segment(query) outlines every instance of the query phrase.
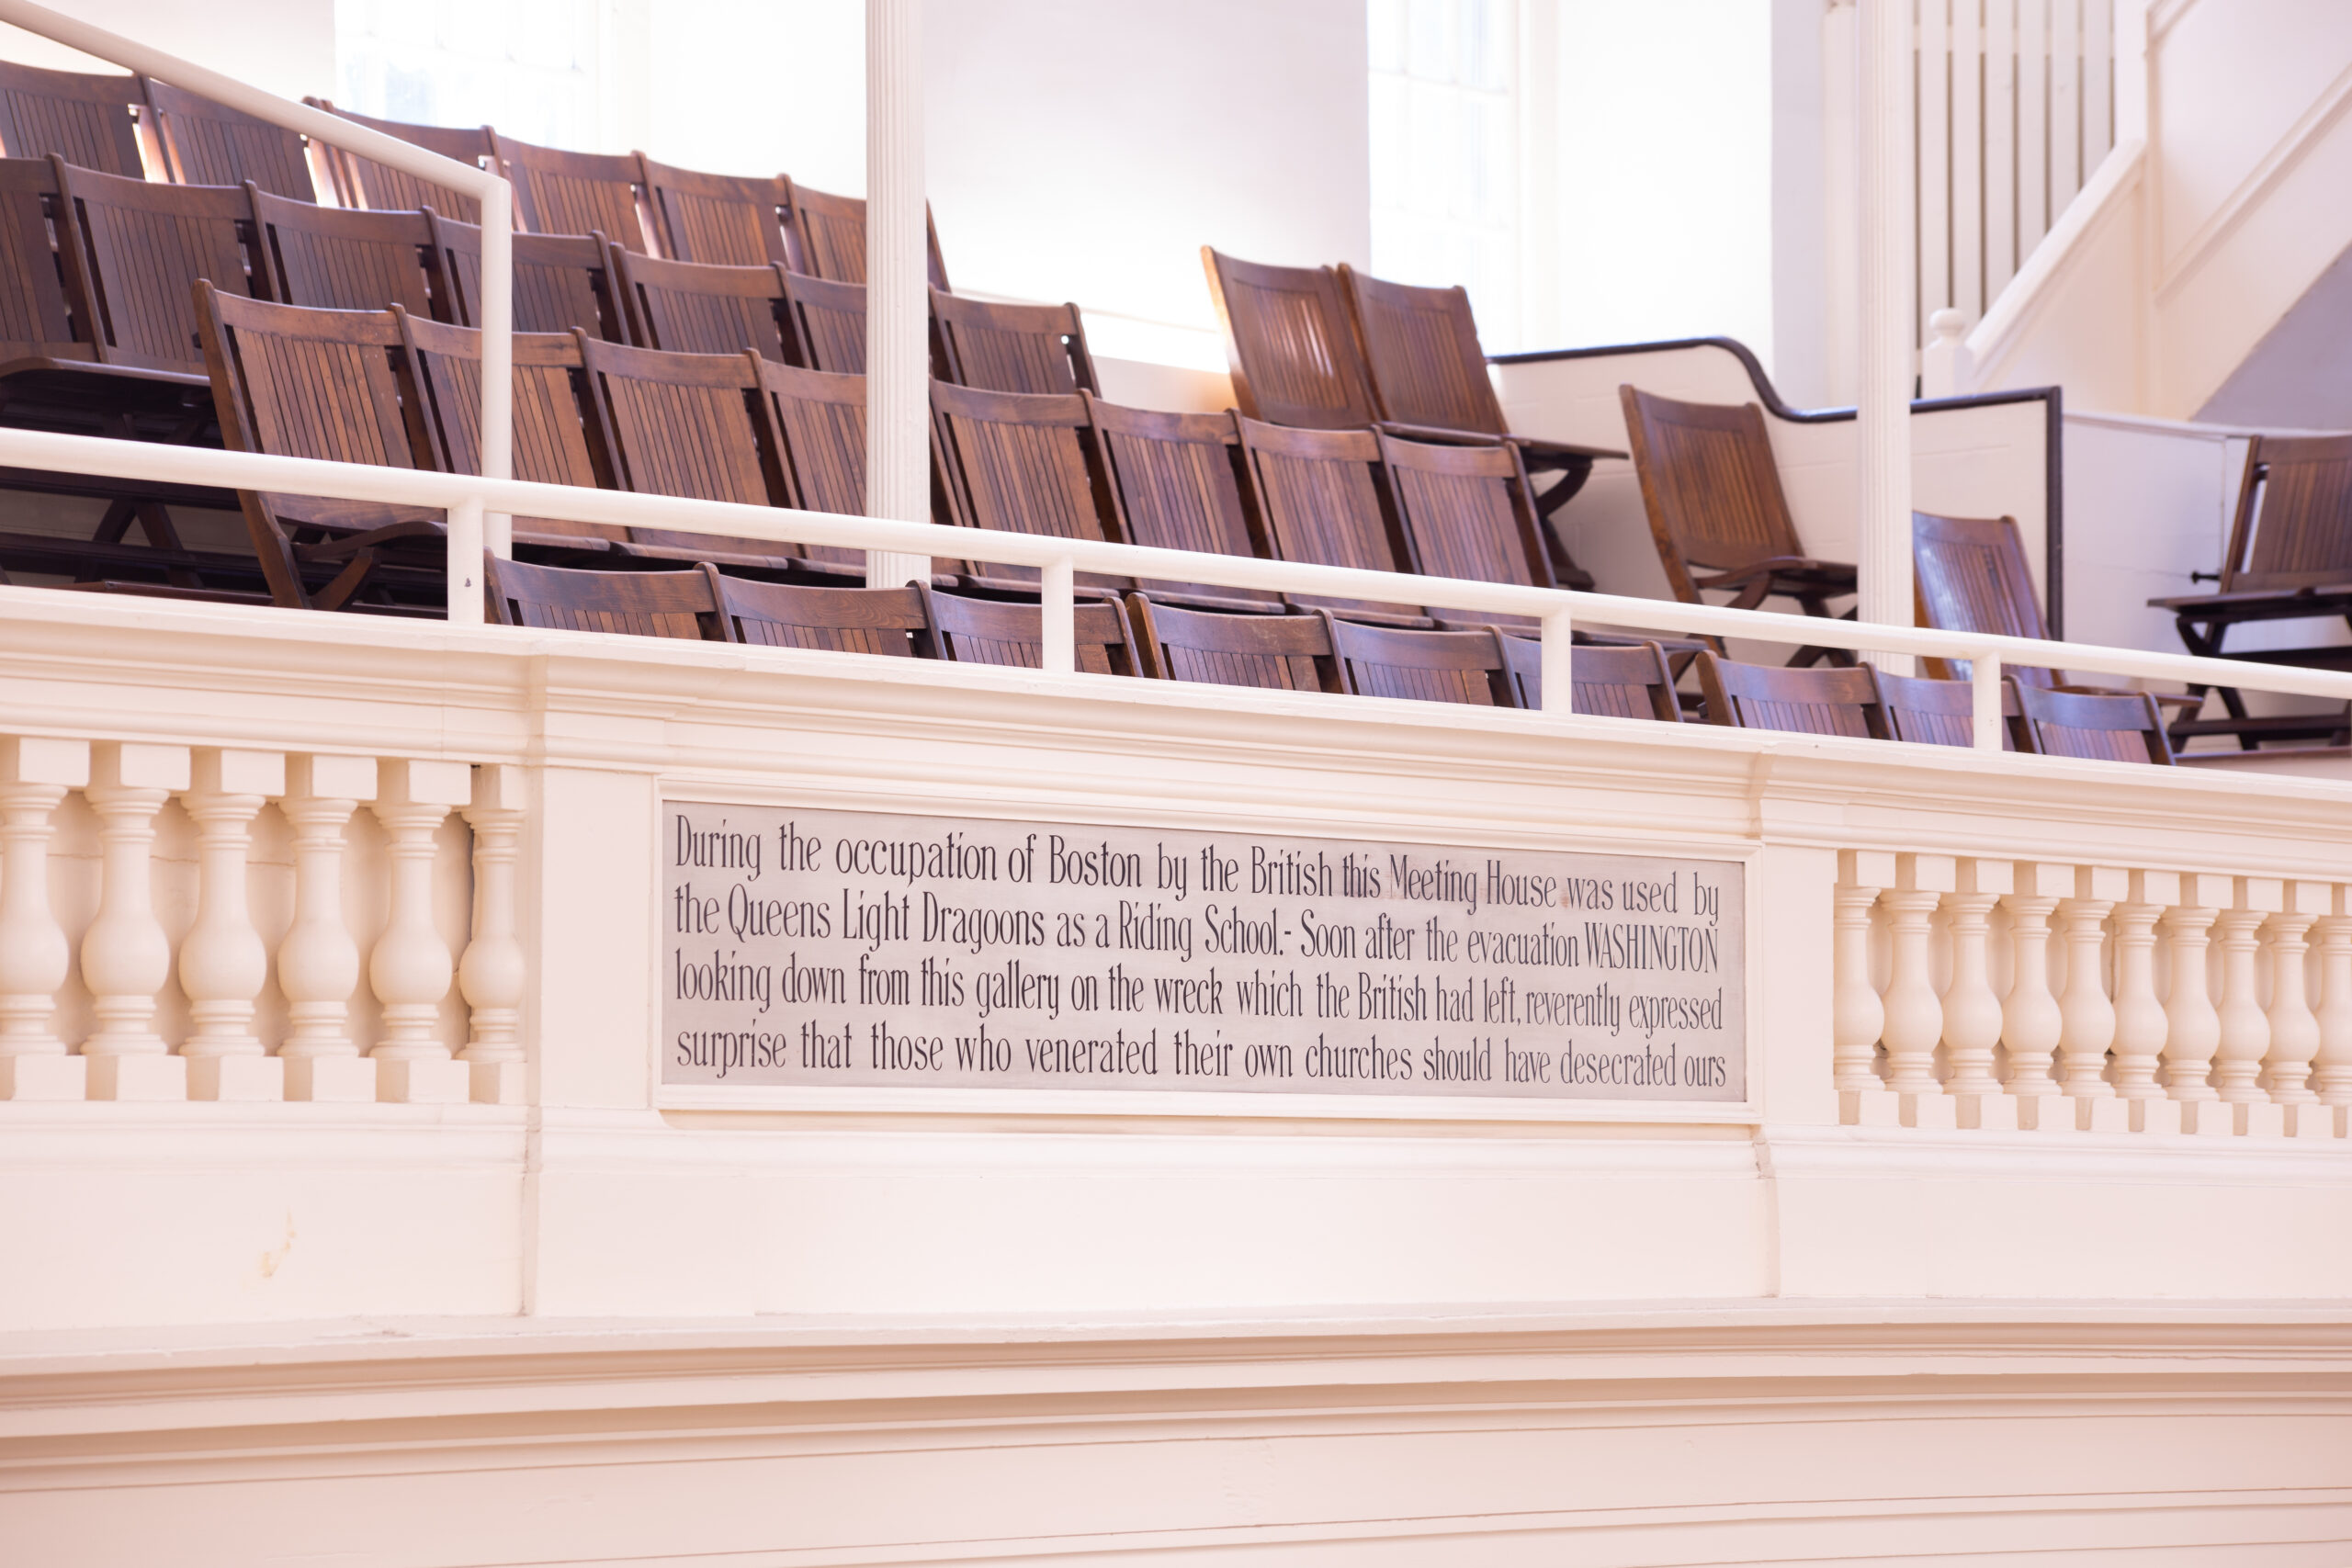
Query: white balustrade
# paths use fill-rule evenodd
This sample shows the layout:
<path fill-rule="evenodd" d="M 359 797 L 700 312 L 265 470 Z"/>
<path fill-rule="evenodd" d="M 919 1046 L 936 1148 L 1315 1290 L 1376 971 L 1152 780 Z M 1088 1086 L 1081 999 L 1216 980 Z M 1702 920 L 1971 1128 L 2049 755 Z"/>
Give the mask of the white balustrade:
<path fill-rule="evenodd" d="M 88 784 L 91 749 L 83 741 L 9 738 L 0 740 L 0 1100 L 80 1100 L 86 1092 L 86 1059 L 70 1054 L 55 1030 L 55 994 L 69 976 L 72 952 L 51 907 L 49 884 L 54 811 L 69 789 Z"/>
<path fill-rule="evenodd" d="M 474 833 L 474 897 L 472 936 L 458 966 L 458 984 L 470 1010 L 469 1041 L 461 1056 L 469 1067 L 472 1099 L 487 1103 L 512 1104 L 523 1102 L 525 1058 L 521 1037 L 521 1008 L 527 976 L 526 953 L 518 933 L 515 876 L 524 812 L 522 772 L 510 765 L 489 765 L 474 770 L 472 800 L 463 812 Z"/>
<path fill-rule="evenodd" d="M 1953 862 L 1948 857 L 1905 854 L 1898 857 L 1895 886 L 1882 893 L 1881 901 L 1890 911 L 1892 937 L 1890 982 L 1883 998 L 1885 1013 L 1883 1037 L 1888 1049 L 1887 1089 L 1899 1097 L 1899 1118 L 1905 1125 L 1952 1126 L 1952 1102 L 1942 1094 L 1934 1054 L 1943 1033 L 1943 1010 L 1933 985 L 1929 940 L 1932 916 L 1954 880 Z"/>
<path fill-rule="evenodd" d="M 2258 995 L 2258 932 L 2267 918 L 2280 909 L 2284 885 L 2274 878 L 2235 877 L 2231 907 L 2221 911 L 2216 921 L 2222 980 L 2219 1001 L 2220 1043 L 2213 1059 L 2212 1084 L 2221 1101 L 2235 1108 L 2234 1129 L 2245 1133 L 2266 1119 L 2256 1113 L 2271 1110 L 2257 1079 L 2270 1043 L 2270 1021 Z"/>
<path fill-rule="evenodd" d="M 308 756 L 292 759 L 282 811 L 293 831 L 295 869 L 294 918 L 278 951 L 278 984 L 288 1003 L 289 1028 L 282 1049 L 287 1097 L 300 1100 L 372 1101 L 376 1097 L 376 1065 L 361 1055 L 353 1035 L 349 1008 L 359 979 L 360 955 L 344 912 L 343 874 L 345 828 L 360 803 L 375 798 L 378 767 L 372 758 Z"/>
<path fill-rule="evenodd" d="M 2273 1102 L 2283 1107 L 2288 1132 L 2300 1132 L 2307 1121 L 2315 1132 L 2324 1119 L 2304 1112 L 2318 1110 L 2317 1097 L 2308 1082 L 2320 1043 L 2319 1023 L 2309 1000 L 2306 980 L 2307 934 L 2318 915 L 2326 912 L 2328 889 L 2324 885 L 2295 881 L 2285 884 L 2282 909 L 2265 923 L 2265 950 L 2270 957 L 2271 998 L 2266 1012 L 2270 1038 L 2259 1082 Z"/>
<path fill-rule="evenodd" d="M 182 802 L 198 829 L 200 866 L 198 920 L 182 943 L 178 964 L 182 990 L 189 1001 L 194 1031 L 183 1046 L 190 1098 L 201 1100 L 275 1100 L 283 1098 L 283 1063 L 269 1056 L 254 1030 L 255 1001 L 267 976 L 267 952 L 253 922 L 247 894 L 252 823 L 270 797 L 285 791 L 285 760 L 282 754 L 207 748 L 194 757 L 193 785 Z"/>
<path fill-rule="evenodd" d="M 2315 922 L 2321 976 L 2321 999 L 2316 1012 L 2321 1042 L 2314 1062 L 2313 1080 L 2320 1103 L 2334 1110 L 2335 1136 L 2352 1134 L 2347 1125 L 2347 1108 L 2352 1108 L 2352 909 L 2347 909 L 2347 887 L 2337 884 L 2331 891 L 2329 914 Z"/>
<path fill-rule="evenodd" d="M 2071 1103 L 2045 1105 L 2061 1095 L 2052 1069 L 2053 1054 L 2063 1038 L 2064 1015 L 2051 987 L 2049 960 L 2050 918 L 2074 884 L 2067 867 L 2021 861 L 2014 868 L 2015 890 L 2001 901 L 2011 916 L 2012 984 L 2003 1002 L 2003 1040 L 2009 1064 L 2008 1091 L 2016 1101 L 2019 1127 L 2049 1131 L 2075 1125 Z"/>
<path fill-rule="evenodd" d="M 1884 1024 L 1884 1007 L 1871 979 L 1871 912 L 1880 896 L 1880 883 L 1893 882 L 1893 857 L 1872 852 L 1848 851 L 1840 852 L 1839 880 L 1833 896 L 1833 1084 L 1843 1099 L 1847 1121 L 1860 1119 L 1853 1097 L 1883 1088 L 1875 1065 L 1875 1050 Z"/>
<path fill-rule="evenodd" d="M 1943 1043 L 1951 1076 L 1946 1088 L 1954 1100 L 1957 1126 L 1984 1129 L 2015 1128 L 2015 1107 L 1994 1071 L 2003 1022 L 2002 1005 L 1990 979 L 1990 914 L 2014 885 L 2011 862 L 1971 859 L 1958 863 L 1955 891 L 1945 896 L 1951 954 L 1951 981 L 1942 999 Z"/>
<path fill-rule="evenodd" d="M 2059 1081 L 2062 1091 L 2075 1102 L 2076 1126 L 2092 1130 L 2122 1130 L 2129 1118 L 2104 1075 L 2116 1031 L 2116 1010 L 2104 987 L 2103 964 L 2106 921 L 2115 904 L 2128 889 L 2127 873 L 2116 868 L 2085 866 L 2076 868 L 2075 896 L 2061 902 L 2059 911 L 2067 959 L 2066 981 L 2059 1000 L 2061 1021 Z"/>
<path fill-rule="evenodd" d="M 383 1036 L 371 1053 L 379 1067 L 378 1097 L 390 1101 L 436 1103 L 461 1102 L 470 1097 L 471 1068 L 456 1059 L 440 1029 L 440 1004 L 455 976 L 449 947 L 434 923 L 432 895 L 436 831 L 453 808 L 471 804 L 471 770 L 463 763 L 396 761 L 383 763 L 374 812 L 388 834 L 390 898 L 387 924 L 369 957 L 369 983 L 383 1010 Z"/>
<path fill-rule="evenodd" d="M 154 1026 L 158 995 L 172 976 L 170 942 L 153 909 L 152 854 L 158 814 L 175 793 L 189 786 L 191 758 L 187 748 L 115 741 L 96 746 L 85 797 L 98 819 L 102 861 L 99 911 L 81 943 L 81 975 L 92 997 L 97 1029 L 80 1047 L 88 1063 L 88 1093 L 98 1100 L 179 1100 L 187 1095 L 187 1061 L 174 1055 Z"/>
<path fill-rule="evenodd" d="M 2114 1032 L 2112 1077 L 2113 1093 L 2125 1103 L 2129 1127 L 2133 1132 L 2177 1131 L 2180 1121 L 2156 1077 L 2167 1037 L 2167 1015 L 2156 991 L 2154 964 L 2155 930 L 2170 901 L 2178 899 L 2179 875 L 2135 869 L 2128 874 L 2126 898 L 2114 907 Z"/>

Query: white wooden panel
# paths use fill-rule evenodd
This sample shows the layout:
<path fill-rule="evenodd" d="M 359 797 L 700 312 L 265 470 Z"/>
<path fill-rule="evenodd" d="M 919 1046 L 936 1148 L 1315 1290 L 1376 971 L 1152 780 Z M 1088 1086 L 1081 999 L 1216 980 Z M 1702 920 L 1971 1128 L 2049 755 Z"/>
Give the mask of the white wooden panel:
<path fill-rule="evenodd" d="M 2017 270 L 2017 122 L 2016 0 L 1984 0 L 1984 164 L 1985 183 L 1984 204 L 1986 306 L 1992 303 Z"/>
<path fill-rule="evenodd" d="M 1984 281 L 1984 223 L 1986 153 L 1984 116 L 1983 0 L 1952 0 L 1951 63 L 1952 292 L 1950 303 L 1973 321 L 1980 319 L 1988 298 Z"/>
<path fill-rule="evenodd" d="M 1951 162 L 1949 15 L 1952 0 L 1917 0 L 1917 277 L 1914 342 L 1928 342 L 1927 317 L 1951 301 L 1951 210 L 1955 196 Z"/>
<path fill-rule="evenodd" d="M 2114 142 L 2113 107 L 2114 0 L 2084 0 L 2083 38 L 2083 175 L 2086 181 Z"/>
<path fill-rule="evenodd" d="M 2049 111 L 2048 72 L 2049 0 L 2018 0 L 2017 63 L 2018 104 L 2017 242 L 2019 263 L 2030 254 L 2049 227 L 2048 180 Z"/>
<path fill-rule="evenodd" d="M 2083 0 L 2052 0 L 2050 76 L 2050 210 L 2053 220 L 2080 187 L 2083 179 L 2080 73 Z"/>

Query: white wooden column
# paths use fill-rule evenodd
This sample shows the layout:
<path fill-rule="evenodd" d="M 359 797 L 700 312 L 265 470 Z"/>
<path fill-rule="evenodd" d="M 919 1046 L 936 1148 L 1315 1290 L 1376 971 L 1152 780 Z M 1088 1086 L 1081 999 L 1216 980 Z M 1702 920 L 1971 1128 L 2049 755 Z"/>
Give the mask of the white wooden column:
<path fill-rule="evenodd" d="M 1857 535 L 1860 620 L 1908 626 L 1912 622 L 1910 401 L 1915 348 L 1913 293 L 1916 225 L 1913 115 L 1912 0 L 1859 0 L 1860 149 L 1859 373 L 1857 397 L 1860 449 Z M 1884 656 L 1873 660 L 1909 671 L 1908 657 Z"/>
<path fill-rule="evenodd" d="M 866 0 L 867 513 L 875 518 L 930 521 L 928 415 L 928 316 L 922 85 L 922 0 Z M 930 575 L 930 558 L 886 551 L 867 551 L 868 585 L 895 586 Z"/>

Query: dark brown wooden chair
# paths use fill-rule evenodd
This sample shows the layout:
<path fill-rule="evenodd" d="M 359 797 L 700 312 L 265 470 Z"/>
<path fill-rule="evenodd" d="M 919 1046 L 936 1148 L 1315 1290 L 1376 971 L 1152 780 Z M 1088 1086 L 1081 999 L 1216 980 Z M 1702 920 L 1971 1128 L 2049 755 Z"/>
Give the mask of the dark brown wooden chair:
<path fill-rule="evenodd" d="M 1084 393 L 1098 453 L 1108 474 L 1115 524 L 1121 539 L 1142 547 L 1240 556 L 1255 554 L 1238 431 L 1232 415 L 1170 412 L 1129 408 L 1102 401 Z M 1268 591 L 1201 583 L 1145 580 L 1138 586 L 1158 599 L 1204 608 L 1272 612 L 1283 608 L 1280 595 Z"/>
<path fill-rule="evenodd" d="M 1419 568 L 1389 493 L 1377 435 L 1370 429 L 1345 431 L 1286 428 L 1243 417 L 1236 420 L 1263 552 L 1273 558 L 1384 571 L 1413 572 Z M 1347 615 L 1415 626 L 1430 624 L 1419 607 L 1288 593 L 1286 600 L 1300 606 L 1329 608 Z"/>
<path fill-rule="evenodd" d="M 832 282 L 796 273 L 786 273 L 783 279 L 794 362 L 804 367 L 838 374 L 864 376 L 865 367 L 866 333 L 865 288 L 862 283 Z"/>
<path fill-rule="evenodd" d="M 935 592 L 924 587 L 932 626 L 942 656 L 956 661 L 1037 669 L 1043 664 L 1043 611 L 1040 605 Z M 1123 609 L 1114 603 L 1080 601 L 1075 607 L 1075 665 L 1080 673 L 1136 675 L 1141 667 Z"/>
<path fill-rule="evenodd" d="M 74 168 L 51 155 L 57 186 L 70 209 L 79 243 L 63 248 L 74 295 L 91 305 L 96 356 L 103 364 L 199 373 L 206 370 L 192 287 L 200 278 L 233 294 L 269 298 L 266 268 L 248 275 L 245 247 L 251 225 L 251 205 L 243 186 L 196 186 L 158 184 Z"/>
<path fill-rule="evenodd" d="M 1375 410 L 1391 433 L 1425 440 L 1443 440 L 1458 432 L 1509 439 L 1520 448 L 1530 475 L 1558 474 L 1534 499 L 1537 514 L 1547 520 L 1581 489 L 1597 457 L 1624 457 L 1623 453 L 1517 435 L 1510 433 L 1489 374 L 1466 289 L 1414 287 L 1372 277 L 1342 263 L 1335 270 L 1349 310 Z M 1545 532 L 1563 580 L 1578 575 L 1555 536 Z"/>
<path fill-rule="evenodd" d="M 430 221 L 423 211 L 374 211 L 326 207 L 274 196 L 255 186 L 247 186 L 254 220 L 255 260 L 268 270 L 270 295 L 280 302 L 318 309 L 378 311 L 396 303 L 416 315 L 434 315 L 439 286 Z"/>
<path fill-rule="evenodd" d="M 791 186 L 781 175 L 755 178 L 715 175 L 667 165 L 647 156 L 642 163 L 650 197 L 662 227 L 668 254 L 679 261 L 726 266 L 792 266 L 796 259 L 786 241 L 791 220 Z"/>
<path fill-rule="evenodd" d="M 636 254 L 616 245 L 612 250 L 612 270 L 636 344 L 672 352 L 735 354 L 749 349 L 768 359 L 790 364 L 794 356 L 786 310 L 784 272 L 774 265 L 739 266 L 673 261 Z"/>
<path fill-rule="evenodd" d="M 1094 451 L 1086 405 L 1079 396 L 987 392 L 934 380 L 931 384 L 933 438 L 953 520 L 962 527 L 1098 541 L 1112 537 L 1103 520 L 1113 513 L 1105 477 Z M 971 570 L 985 581 L 1026 585 L 1036 582 L 1035 568 L 983 561 L 986 551 L 978 547 Z M 1123 591 L 1134 585 L 1126 579 L 1080 571 L 1077 581 L 1090 588 Z"/>
<path fill-rule="evenodd" d="M 1062 393 L 1100 390 L 1077 306 L 992 303 L 931 290 L 932 317 L 938 336 L 944 380 L 981 389 L 1027 393 Z"/>
<path fill-rule="evenodd" d="M 1215 307 L 1224 332 L 1236 403 L 1245 416 L 1272 424 L 1314 429 L 1355 430 L 1370 427 L 1378 418 L 1336 272 L 1329 267 L 1283 267 L 1241 261 L 1204 246 L 1202 253 Z"/>
<path fill-rule="evenodd" d="M 54 164 L 47 158 L 11 158 L 0 160 L 0 364 L 33 357 L 64 361 L 96 361 L 97 352 L 87 333 L 87 306 L 67 289 L 82 276 L 81 268 L 69 266 L 61 273 L 60 257 L 49 236 L 54 224 L 69 264 L 78 248 L 73 225 L 62 214 Z"/>
<path fill-rule="evenodd" d="M 2014 689 L 2031 750 L 2048 755 L 2172 765 L 2176 759 L 2156 702 L 2146 693 L 2090 694 L 2018 685 Z"/>
<path fill-rule="evenodd" d="M 383 211 L 413 211 L 427 208 L 465 223 L 480 223 L 479 198 L 328 144 L 325 149 L 325 162 L 340 207 Z M 366 128 L 408 141 L 427 151 L 479 169 L 490 154 L 492 131 L 488 126 L 448 128 L 378 119 L 336 107 L 331 101 L 313 97 L 303 101 Z"/>
<path fill-rule="evenodd" d="M 888 588 L 829 587 L 749 581 L 721 576 L 721 604 L 736 641 L 755 645 L 908 657 L 940 657 L 933 644 L 924 592 L 921 586 Z"/>
<path fill-rule="evenodd" d="M 1736 662 L 1703 649 L 1698 658 L 1707 720 L 1719 725 L 1809 734 L 1891 738 L 1870 666 L 1804 668 L 1772 667 Z"/>
<path fill-rule="evenodd" d="M 1682 716 L 1672 672 L 1660 644 L 1646 642 L 1628 646 L 1579 644 L 1573 649 L 1571 659 L 1572 713 L 1680 723 Z M 1535 638 L 1505 634 L 1501 641 L 1520 707 L 1540 710 L 1543 697 L 1541 642 Z"/>
<path fill-rule="evenodd" d="M 657 234 L 649 232 L 648 223 L 659 224 L 644 203 L 646 175 L 641 154 L 585 154 L 524 142 L 489 130 L 495 165 L 513 185 L 516 228 L 535 234 L 581 236 L 600 234 L 629 250 L 659 254 L 663 253 Z"/>
<path fill-rule="evenodd" d="M 1760 409 L 1756 405 L 1708 405 L 1676 401 L 1623 386 L 1621 396 L 1646 513 L 1662 565 L 1674 593 L 1685 603 L 1703 603 L 1703 591 L 1729 591 L 1734 608 L 1757 608 L 1773 596 L 1794 598 L 1806 615 L 1830 615 L 1830 601 L 1857 592 L 1855 567 L 1805 557 L 1786 502 Z M 1805 648 L 1792 661 L 1810 663 L 1827 650 Z M 1832 653 L 1833 661 L 1847 662 L 1849 656 Z"/>
<path fill-rule="evenodd" d="M 1963 678 L 1906 677 L 1874 670 L 1873 674 L 1891 736 L 1897 740 L 1965 748 L 1973 746 L 1973 697 L 1972 682 Z M 2025 731 L 2020 724 L 2015 681 L 2003 681 L 2004 750 L 2016 750 Z M 2032 750 L 2030 739 L 2023 750 Z"/>
<path fill-rule="evenodd" d="M 1429 575 L 1546 588 L 1559 588 L 1543 543 L 1530 484 L 1517 448 L 1499 441 L 1481 446 L 1408 442 L 1376 430 L 1375 436 L 1399 519 L 1418 570 Z M 1590 588 L 1590 578 L 1583 577 L 1568 586 Z"/>
<path fill-rule="evenodd" d="M 1362 624 L 1325 615 L 1345 690 L 1355 694 L 1501 707 L 1520 705 L 1500 635 L 1492 628 L 1427 630 Z"/>
<path fill-rule="evenodd" d="M 721 608 L 719 581 L 714 567 L 703 562 L 681 570 L 596 571 L 532 564 L 485 557 L 491 618 L 499 625 L 715 641 L 735 641 L 729 618 Z"/>
<path fill-rule="evenodd" d="M 0 149 L 11 159 L 40 160 L 54 154 L 79 167 L 135 178 L 143 176 L 143 164 L 134 116 L 148 107 L 144 82 L 137 76 L 55 71 L 0 61 Z"/>
<path fill-rule="evenodd" d="M 1345 690 L 1331 643 L 1329 618 L 1315 613 L 1286 615 L 1210 613 L 1184 608 L 1138 592 L 1126 600 L 1145 673 L 1158 679 L 1271 689 L 1339 693 Z"/>
<path fill-rule="evenodd" d="M 144 85 L 170 178 L 175 185 L 233 187 L 250 182 L 277 196 L 314 202 L 317 192 L 302 137 L 296 132 L 150 77 Z"/>
<path fill-rule="evenodd" d="M 514 233 L 513 322 L 516 332 L 539 333 L 582 331 L 609 342 L 628 342 L 627 321 L 610 277 L 610 246 L 603 235 L 546 235 Z M 429 213 L 439 275 L 447 284 L 447 306 L 441 316 L 459 325 L 477 326 L 481 271 L 480 226 Z"/>
<path fill-rule="evenodd" d="M 865 515 L 866 446 L 865 388 L 863 377 L 830 374 L 760 360 L 760 393 L 779 461 L 784 490 L 791 504 L 804 510 L 852 516 Z M 865 552 L 842 547 L 804 546 L 804 559 L 817 567 L 835 569 L 844 574 L 864 572 Z"/>
<path fill-rule="evenodd" d="M 791 182 L 789 195 L 795 243 L 794 269 L 830 281 L 864 284 L 867 276 L 865 247 L 865 201 L 862 198 L 839 196 Z M 950 289 L 933 221 L 926 206 L 927 276 L 931 287 L 945 291 Z"/>

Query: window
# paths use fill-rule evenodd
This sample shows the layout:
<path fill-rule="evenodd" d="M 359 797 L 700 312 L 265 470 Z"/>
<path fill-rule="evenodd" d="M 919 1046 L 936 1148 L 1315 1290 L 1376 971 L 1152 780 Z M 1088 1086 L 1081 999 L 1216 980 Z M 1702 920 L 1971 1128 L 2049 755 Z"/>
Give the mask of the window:
<path fill-rule="evenodd" d="M 1368 0 L 1373 272 L 1408 284 L 1466 287 L 1487 349 L 1497 352 L 1517 346 L 1521 331 L 1517 152 L 1519 112 L 1515 0 Z"/>
<path fill-rule="evenodd" d="M 460 126 L 488 123 L 523 141 L 560 147 L 589 149 L 600 145 L 597 72 L 600 11 L 597 0 L 336 0 L 337 104 L 359 113 L 407 122 Z"/>

